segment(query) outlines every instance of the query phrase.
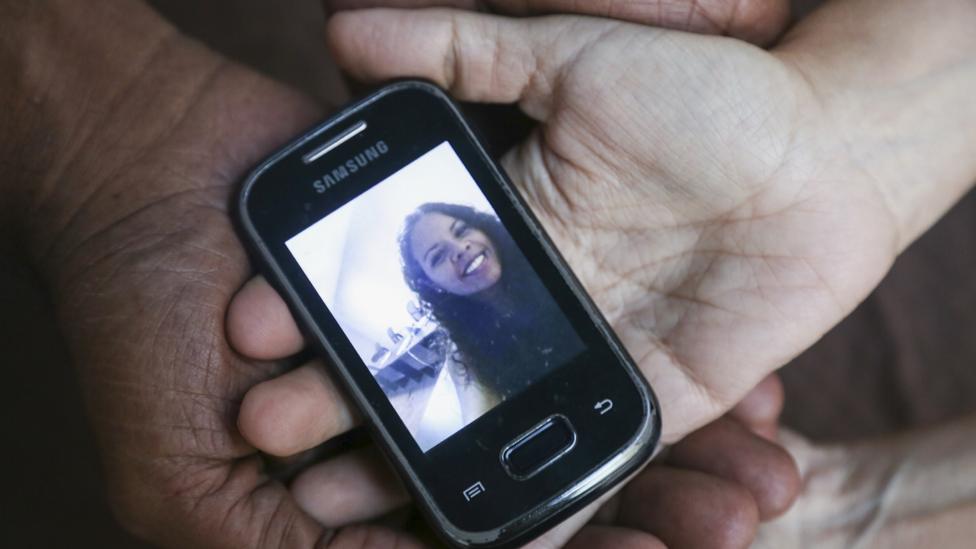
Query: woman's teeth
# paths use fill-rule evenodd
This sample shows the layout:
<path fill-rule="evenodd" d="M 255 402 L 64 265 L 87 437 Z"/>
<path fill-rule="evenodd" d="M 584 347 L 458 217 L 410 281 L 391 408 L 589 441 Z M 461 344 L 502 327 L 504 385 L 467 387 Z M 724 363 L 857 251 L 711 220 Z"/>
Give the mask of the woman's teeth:
<path fill-rule="evenodd" d="M 485 256 L 483 251 L 482 253 L 475 257 L 468 265 L 464 272 L 464 277 L 470 274 L 478 268 L 484 262 Z"/>

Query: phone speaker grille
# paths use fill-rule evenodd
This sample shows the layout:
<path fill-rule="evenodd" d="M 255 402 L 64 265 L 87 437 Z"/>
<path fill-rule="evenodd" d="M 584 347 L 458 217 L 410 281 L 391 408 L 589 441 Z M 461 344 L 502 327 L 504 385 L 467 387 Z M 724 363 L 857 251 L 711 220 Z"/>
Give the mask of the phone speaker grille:
<path fill-rule="evenodd" d="M 302 159 L 305 164 L 311 164 L 333 150 L 365 130 L 367 127 L 366 121 L 360 121 L 349 128 L 348 128 L 319 147 L 303 155 Z"/>

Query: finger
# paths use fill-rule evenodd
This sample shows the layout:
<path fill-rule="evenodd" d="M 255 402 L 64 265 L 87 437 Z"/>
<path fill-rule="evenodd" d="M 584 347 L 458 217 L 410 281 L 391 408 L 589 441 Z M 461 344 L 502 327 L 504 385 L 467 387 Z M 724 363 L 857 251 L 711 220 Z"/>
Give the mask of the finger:
<path fill-rule="evenodd" d="M 373 525 L 356 525 L 341 529 L 334 533 L 324 537 L 328 542 L 321 540 L 313 546 L 325 549 L 423 549 L 430 546 L 402 531 Z M 280 546 L 288 546 L 284 544 Z"/>
<path fill-rule="evenodd" d="M 280 296 L 263 277 L 257 276 L 248 281 L 236 294 L 229 305 L 226 322 L 228 339 L 235 350 L 248 357 L 260 360 L 271 360 L 287 357 L 300 351 L 304 345 L 304 340 L 286 304 Z"/>
<path fill-rule="evenodd" d="M 784 398 L 784 388 L 778 375 L 774 373 L 763 380 L 737 405 L 728 414 L 756 433 L 771 441 L 776 440 L 779 418 L 783 408 Z"/>
<path fill-rule="evenodd" d="M 585 549 L 602 548 L 625 549 L 665 549 L 665 545 L 655 537 L 643 531 L 628 528 L 600 525 L 588 525 L 581 530 L 565 545 L 565 549 Z"/>
<path fill-rule="evenodd" d="M 758 510 L 749 492 L 735 483 L 704 473 L 653 465 L 622 490 L 616 525 L 640 530 L 653 534 L 669 547 L 687 547 L 725 549 L 748 547 L 754 538 L 758 524 Z"/>
<path fill-rule="evenodd" d="M 475 10 L 483 6 L 478 0 L 323 0 L 323 5 L 327 13 L 334 13 L 339 11 L 375 8 L 420 8 L 447 7 L 460 9 Z"/>
<path fill-rule="evenodd" d="M 359 421 L 345 395 L 339 391 L 325 371 L 322 363 L 315 361 L 255 386 L 247 392 L 242 402 L 238 420 L 238 426 L 244 438 L 257 448 L 269 454 L 277 456 L 288 456 L 317 446 L 323 442 L 354 427 Z"/>
<path fill-rule="evenodd" d="M 288 547 L 354 548 L 358 549 L 421 548 L 421 544 L 406 533 L 377 526 L 352 526 L 329 532 L 299 507 L 292 493 L 280 483 L 270 482 L 262 472 L 261 460 L 256 456 L 236 462 L 232 467 L 219 469 L 221 476 L 198 497 L 170 496 L 157 512 L 156 520 L 146 523 L 133 525 L 143 535 L 151 537 L 165 547 L 198 547 L 202 543 L 218 544 L 223 547 L 247 548 Z M 121 512 L 130 512 L 130 508 L 124 507 Z"/>
<path fill-rule="evenodd" d="M 761 45 L 768 43 L 783 31 L 789 19 L 790 5 L 789 0 L 715 0 L 703 2 L 692 0 L 636 0 L 628 2 L 609 0 L 594 0 L 583 2 L 576 0 L 489 0 L 483 3 L 493 10 L 512 15 L 571 14 L 598 16 L 618 20 L 698 33 L 727 35 Z M 476 9 L 479 3 L 473 0 L 331 0 L 325 2 L 328 11 L 385 7 L 394 8 L 453 7 L 463 9 Z"/>
<path fill-rule="evenodd" d="M 796 498 L 801 488 L 801 479 L 796 464 L 788 452 L 779 446 L 753 433 L 737 422 L 727 418 L 722 418 L 696 431 L 671 448 L 668 457 L 668 463 L 674 466 L 710 474 L 736 483 L 748 491 L 754 500 L 761 519 L 767 520 L 785 512 Z"/>
<path fill-rule="evenodd" d="M 406 10 L 372 9 L 339 13 L 329 20 L 327 34 L 329 45 L 339 65 L 356 77 L 369 81 L 411 76 L 429 79 L 448 89 L 459 100 L 500 103 L 519 103 L 528 115 L 543 120 L 551 108 L 553 85 L 565 63 L 612 28 L 604 21 L 588 18 L 551 18 L 524 20 L 453 10 Z"/>
<path fill-rule="evenodd" d="M 376 518 L 408 503 L 409 497 L 392 471 L 373 446 L 346 453 L 309 468 L 297 477 L 291 485 L 291 489 L 300 507 L 326 527 L 333 528 Z"/>

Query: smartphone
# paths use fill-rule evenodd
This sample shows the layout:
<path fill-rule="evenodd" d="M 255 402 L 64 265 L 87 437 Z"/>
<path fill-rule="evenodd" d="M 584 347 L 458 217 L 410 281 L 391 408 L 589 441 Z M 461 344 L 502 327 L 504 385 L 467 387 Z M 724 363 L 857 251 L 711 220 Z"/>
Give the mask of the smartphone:
<path fill-rule="evenodd" d="M 363 412 L 375 438 L 434 528 L 452 545 L 464 547 L 503 547 L 526 543 L 594 499 L 646 462 L 659 442 L 660 416 L 653 392 L 507 177 L 489 156 L 448 96 L 433 84 L 405 80 L 383 88 L 339 113 L 260 165 L 245 181 L 238 202 L 239 225 L 269 280 L 279 289 L 305 332 Z"/>

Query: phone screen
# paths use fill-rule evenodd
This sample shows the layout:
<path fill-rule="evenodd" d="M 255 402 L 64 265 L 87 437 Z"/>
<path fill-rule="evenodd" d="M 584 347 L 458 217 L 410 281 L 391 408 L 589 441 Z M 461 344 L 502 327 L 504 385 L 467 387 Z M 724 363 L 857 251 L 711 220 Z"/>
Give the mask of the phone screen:
<path fill-rule="evenodd" d="M 547 374 L 584 353 L 585 346 L 450 144 L 446 140 L 288 240 L 285 244 L 422 451 L 426 452 L 506 400 L 515 396 Z"/>

